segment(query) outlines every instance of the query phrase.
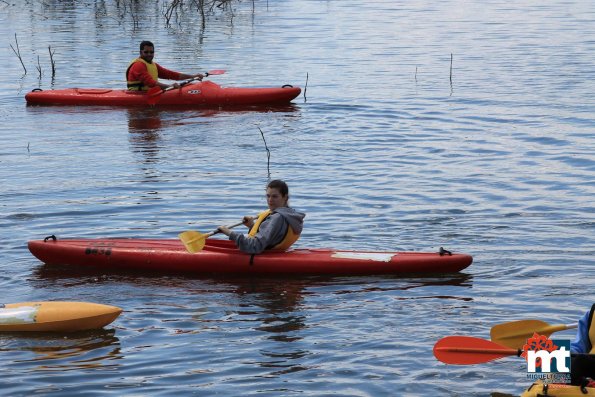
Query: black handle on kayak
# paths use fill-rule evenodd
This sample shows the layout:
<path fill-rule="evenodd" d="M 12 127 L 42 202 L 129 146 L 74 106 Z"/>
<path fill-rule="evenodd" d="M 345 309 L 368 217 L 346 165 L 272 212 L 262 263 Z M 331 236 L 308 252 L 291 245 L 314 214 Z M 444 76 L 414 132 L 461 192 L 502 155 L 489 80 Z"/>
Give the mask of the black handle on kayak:
<path fill-rule="evenodd" d="M 439 255 L 442 256 L 447 255 L 452 256 L 452 252 L 444 249 L 443 247 L 440 247 Z"/>

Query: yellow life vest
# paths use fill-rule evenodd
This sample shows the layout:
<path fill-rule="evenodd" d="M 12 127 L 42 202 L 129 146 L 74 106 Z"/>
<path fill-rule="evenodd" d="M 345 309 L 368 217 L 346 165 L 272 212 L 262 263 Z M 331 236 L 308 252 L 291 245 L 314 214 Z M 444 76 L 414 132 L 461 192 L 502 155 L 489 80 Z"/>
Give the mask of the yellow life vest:
<path fill-rule="evenodd" d="M 278 244 L 270 249 L 277 250 L 286 250 L 300 238 L 300 234 L 295 233 L 290 225 L 288 225 L 288 229 L 286 234 L 282 241 Z M 254 224 L 250 230 L 248 234 L 251 237 L 255 237 L 261 224 L 271 213 L 272 211 L 269 209 L 260 213 Z"/>
<path fill-rule="evenodd" d="M 589 339 L 591 346 L 591 350 L 590 348 L 589 354 L 595 354 L 595 323 L 594 319 L 595 313 L 595 303 L 591 308 L 590 312 L 588 320 L 589 320 L 589 332 L 588 330 Z"/>
<path fill-rule="evenodd" d="M 126 74 L 127 84 L 128 90 L 138 91 L 140 90 L 144 91 L 148 90 L 148 87 L 144 85 L 141 81 L 134 81 L 128 80 L 128 74 L 130 69 L 135 62 L 140 62 L 145 64 L 148 72 L 152 78 L 156 81 L 158 80 L 158 71 L 157 67 L 155 63 L 148 63 L 143 59 L 139 57 L 131 61 L 127 69 Z"/>

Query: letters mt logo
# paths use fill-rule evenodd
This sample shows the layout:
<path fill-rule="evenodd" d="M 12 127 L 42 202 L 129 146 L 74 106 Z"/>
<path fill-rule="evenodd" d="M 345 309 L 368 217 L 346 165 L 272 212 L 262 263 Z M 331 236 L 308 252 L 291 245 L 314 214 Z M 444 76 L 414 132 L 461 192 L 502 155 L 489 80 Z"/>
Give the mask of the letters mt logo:
<path fill-rule="evenodd" d="M 571 357 L 569 340 L 552 340 L 545 336 L 534 333 L 532 337 L 527 339 L 527 343 L 523 346 L 521 356 L 527 360 L 528 370 L 528 377 L 543 379 L 544 381 L 553 380 L 557 383 L 564 383 L 569 382 Z"/>

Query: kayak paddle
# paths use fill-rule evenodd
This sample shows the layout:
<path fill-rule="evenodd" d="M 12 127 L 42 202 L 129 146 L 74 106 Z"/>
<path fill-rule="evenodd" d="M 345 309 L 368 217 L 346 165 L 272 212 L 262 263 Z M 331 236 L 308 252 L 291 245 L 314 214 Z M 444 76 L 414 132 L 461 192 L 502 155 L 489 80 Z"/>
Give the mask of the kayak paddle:
<path fill-rule="evenodd" d="M 150 105 L 155 105 L 160 99 L 160 95 L 167 91 L 174 89 L 173 85 L 163 90 L 160 86 L 155 86 L 147 91 L 147 103 Z M 212 75 L 220 75 L 225 73 L 225 70 L 212 70 L 205 73 L 203 77 L 206 77 Z M 203 79 L 198 77 L 194 77 L 184 81 L 180 83 L 178 89 L 194 81 Z"/>
<path fill-rule="evenodd" d="M 190 230 L 183 232 L 178 235 L 179 238 L 183 243 L 187 251 L 191 253 L 195 253 L 201 251 L 204 247 L 206 242 L 205 239 L 213 235 L 221 232 L 218 229 L 212 232 L 203 234 L 197 231 Z M 229 228 L 233 228 L 243 224 L 243 221 L 238 223 L 227 227 Z"/>
<path fill-rule="evenodd" d="M 577 328 L 578 324 L 565 324 L 552 325 L 540 320 L 520 320 L 506 323 L 499 324 L 491 328 L 490 335 L 492 341 L 510 348 L 521 348 L 526 342 L 535 333 L 549 337 L 552 333 L 563 330 Z"/>
<path fill-rule="evenodd" d="M 512 349 L 487 340 L 473 337 L 463 336 L 448 336 L 439 340 L 435 345 L 433 349 L 434 356 L 440 361 L 448 364 L 465 365 L 482 363 L 508 356 L 519 356 L 523 352 L 519 349 Z"/>

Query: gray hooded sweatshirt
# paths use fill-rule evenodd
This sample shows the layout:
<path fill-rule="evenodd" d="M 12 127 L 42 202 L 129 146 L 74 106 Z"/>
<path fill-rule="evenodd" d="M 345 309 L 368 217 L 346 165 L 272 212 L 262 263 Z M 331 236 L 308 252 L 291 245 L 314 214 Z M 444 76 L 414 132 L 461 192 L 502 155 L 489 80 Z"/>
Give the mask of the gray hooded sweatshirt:
<path fill-rule="evenodd" d="M 239 249 L 243 252 L 251 254 L 258 254 L 279 244 L 285 237 L 287 233 L 288 227 L 291 227 L 295 234 L 299 234 L 302 232 L 305 213 L 298 212 L 292 208 L 288 207 L 280 207 L 276 209 L 261 223 L 257 234 L 253 237 L 236 232 L 231 232 L 229 239 L 234 241 Z"/>

